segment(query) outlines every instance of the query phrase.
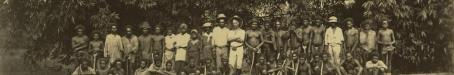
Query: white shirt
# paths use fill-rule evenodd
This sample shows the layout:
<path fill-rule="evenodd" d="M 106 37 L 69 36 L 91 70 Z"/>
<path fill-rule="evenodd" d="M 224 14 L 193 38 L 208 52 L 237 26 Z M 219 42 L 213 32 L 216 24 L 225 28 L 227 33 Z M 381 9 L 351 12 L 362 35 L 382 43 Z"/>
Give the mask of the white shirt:
<path fill-rule="evenodd" d="M 170 49 L 174 47 L 173 43 L 175 42 L 174 37 L 175 39 L 175 35 L 174 34 L 170 34 L 172 35 L 169 35 L 165 37 L 165 42 L 164 40 L 165 44 L 165 48 Z"/>
<path fill-rule="evenodd" d="M 242 40 L 244 41 L 245 37 L 245 33 L 246 34 L 244 30 L 240 29 L 235 29 L 237 30 L 232 30 L 228 33 L 229 37 L 228 35 L 228 40 L 233 40 L 237 39 Z M 235 47 L 237 47 L 243 45 L 243 42 L 232 42 L 231 41 L 230 46 Z"/>
<path fill-rule="evenodd" d="M 224 27 L 225 28 L 215 27 L 213 30 L 212 37 L 213 43 L 215 46 L 219 46 L 222 47 L 227 46 L 228 36 L 228 34 L 230 30 L 228 28 Z"/>
<path fill-rule="evenodd" d="M 182 33 L 176 35 L 174 40 L 175 40 L 176 43 L 175 47 L 178 47 L 176 48 L 181 47 L 187 47 L 188 43 L 190 40 L 190 35 L 188 33 L 180 34 Z"/>
<path fill-rule="evenodd" d="M 344 41 L 343 32 L 342 34 L 342 29 L 338 27 L 334 28 L 334 29 L 330 27 L 330 28 L 327 29 L 325 33 L 325 43 L 323 44 L 328 45 L 328 44 L 333 45 L 337 45 L 335 44 L 339 45 L 343 42 L 341 41 Z"/>

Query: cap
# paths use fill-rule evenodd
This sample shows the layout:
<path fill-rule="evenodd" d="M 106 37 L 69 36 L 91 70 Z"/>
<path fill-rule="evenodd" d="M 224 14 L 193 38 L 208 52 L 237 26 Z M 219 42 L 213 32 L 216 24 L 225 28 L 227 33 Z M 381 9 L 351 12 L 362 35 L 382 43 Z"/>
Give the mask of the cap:
<path fill-rule="evenodd" d="M 196 33 L 199 32 L 195 29 L 192 29 L 191 32 L 192 33 Z"/>
<path fill-rule="evenodd" d="M 329 22 L 338 22 L 337 19 L 337 17 L 333 16 L 329 17 L 328 23 Z"/>
<path fill-rule="evenodd" d="M 221 13 L 222 14 L 218 14 L 217 18 L 226 18 L 226 15 Z"/>
<path fill-rule="evenodd" d="M 212 25 L 212 24 L 208 22 L 206 23 L 205 23 L 201 26 L 204 27 L 211 27 Z"/>

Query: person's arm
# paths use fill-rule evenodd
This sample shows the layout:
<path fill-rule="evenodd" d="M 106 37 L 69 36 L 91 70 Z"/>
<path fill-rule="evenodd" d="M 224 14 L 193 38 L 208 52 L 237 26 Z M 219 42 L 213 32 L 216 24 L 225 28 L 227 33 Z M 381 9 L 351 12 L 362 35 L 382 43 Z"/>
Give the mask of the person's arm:
<path fill-rule="evenodd" d="M 340 40 L 336 43 L 341 44 L 342 44 L 345 39 L 344 40 L 344 35 L 341 28 L 338 28 L 337 31 L 337 33 L 340 33 L 336 36 L 340 36 L 339 39 Z"/>
<path fill-rule="evenodd" d="M 352 37 L 356 39 L 353 39 L 354 43 L 353 41 L 353 45 L 352 50 L 355 50 L 359 44 L 360 40 L 359 42 L 360 38 L 359 40 L 359 31 L 357 31 L 357 33 Z"/>
<path fill-rule="evenodd" d="M 110 42 L 109 38 L 111 38 L 107 36 L 105 41 L 103 50 L 104 54 L 103 56 L 106 57 L 108 56 L 108 51 L 110 46 L 108 45 Z"/>
<path fill-rule="evenodd" d="M 377 43 L 381 45 L 384 44 L 383 40 L 382 39 L 383 35 L 382 34 L 384 31 L 380 29 L 379 28 L 378 33 L 379 33 L 376 38 L 379 40 L 376 40 Z"/>
<path fill-rule="evenodd" d="M 331 36 L 327 33 L 325 33 L 324 36 L 324 45 L 329 45 L 330 39 L 327 37 Z M 326 32 L 329 32 L 330 29 L 327 29 Z"/>
<path fill-rule="evenodd" d="M 138 39 L 137 37 L 133 37 L 132 40 L 133 47 L 132 50 L 133 53 L 137 53 L 138 52 L 138 48 L 139 44 Z"/>
<path fill-rule="evenodd" d="M 395 34 L 394 36 L 394 32 L 395 31 L 391 30 L 391 34 L 392 42 L 389 44 L 392 45 L 396 43 Z"/>
<path fill-rule="evenodd" d="M 259 38 L 260 36 L 260 41 L 259 46 L 258 44 L 256 48 L 259 49 L 260 49 L 265 42 L 264 41 L 264 35 L 262 33 L 258 33 L 260 34 Z"/>
<path fill-rule="evenodd" d="M 388 68 L 384 63 L 383 61 L 379 61 L 378 64 L 379 64 L 379 68 L 382 68 L 387 69 Z"/>
<path fill-rule="evenodd" d="M 371 61 L 367 61 L 366 63 L 366 67 L 365 65 L 366 69 L 376 68 L 375 67 L 372 63 Z"/>

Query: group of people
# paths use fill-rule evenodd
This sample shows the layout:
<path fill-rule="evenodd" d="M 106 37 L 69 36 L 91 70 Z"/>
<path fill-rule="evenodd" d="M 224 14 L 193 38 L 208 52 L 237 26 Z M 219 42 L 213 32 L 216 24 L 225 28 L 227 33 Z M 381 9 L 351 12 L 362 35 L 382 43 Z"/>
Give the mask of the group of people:
<path fill-rule="evenodd" d="M 360 28 L 354 25 L 353 19 L 348 18 L 343 21 L 338 21 L 338 17 L 332 16 L 326 19 L 319 16 L 307 18 L 300 18 L 300 23 L 288 24 L 284 24 L 278 19 L 271 21 L 261 21 L 258 19 L 253 19 L 246 23 L 240 16 L 236 15 L 228 17 L 224 14 L 218 14 L 215 22 L 206 22 L 199 28 L 190 29 L 188 26 L 195 26 L 182 22 L 176 27 L 169 26 L 163 31 L 164 26 L 156 25 L 151 26 L 148 22 L 144 22 L 139 25 L 142 33 L 138 36 L 133 33 L 135 27 L 127 25 L 123 29 L 127 32 L 123 35 L 118 35 L 119 26 L 111 26 L 110 31 L 103 40 L 100 33 L 92 33 L 90 38 L 85 34 L 85 28 L 82 26 L 76 26 L 77 35 L 72 38 L 72 48 L 74 53 L 81 57 L 80 61 L 80 65 L 73 73 L 73 75 L 163 75 L 248 75 L 341 75 L 379 75 L 389 71 L 391 61 L 389 56 L 393 53 L 395 41 L 393 30 L 388 27 L 388 20 L 379 21 L 382 27 L 377 31 L 370 27 L 377 21 L 370 20 L 366 20 L 362 22 Z M 346 25 L 346 28 L 341 28 L 340 25 Z"/>

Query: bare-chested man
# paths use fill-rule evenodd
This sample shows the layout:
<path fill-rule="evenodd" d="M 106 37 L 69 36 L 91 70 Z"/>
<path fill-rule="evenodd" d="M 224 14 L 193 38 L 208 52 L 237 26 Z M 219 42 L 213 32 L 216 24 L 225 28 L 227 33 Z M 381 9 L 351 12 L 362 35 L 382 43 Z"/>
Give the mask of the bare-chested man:
<path fill-rule="evenodd" d="M 363 62 L 367 60 L 367 55 L 374 51 L 376 48 L 376 33 L 375 31 L 371 29 L 370 24 L 372 24 L 372 20 L 366 20 L 361 24 L 363 25 L 363 29 L 361 30 L 359 34 L 359 38 L 361 50 L 363 52 L 361 52 L 363 59 L 360 59 L 361 62 Z"/>
<path fill-rule="evenodd" d="M 390 56 L 388 52 L 391 51 L 392 51 L 396 48 L 392 45 L 395 43 L 394 31 L 387 26 L 389 26 L 388 21 L 384 20 L 386 21 L 381 22 L 383 23 L 382 26 L 383 28 L 378 31 L 379 35 L 378 36 L 378 40 L 377 42 L 379 43 L 381 50 L 382 54 L 385 54 L 386 59 L 384 60 L 386 64 L 390 65 L 390 62 L 388 58 L 390 58 L 387 56 Z"/>
<path fill-rule="evenodd" d="M 316 23 L 311 25 L 316 25 L 312 27 L 315 27 L 311 29 L 311 30 L 313 34 L 311 40 L 313 41 L 311 42 L 313 46 L 313 50 L 317 53 L 318 51 L 318 53 L 322 53 L 323 52 L 322 48 L 323 48 L 324 37 L 323 36 L 326 29 L 325 24 L 324 26 L 323 22 L 321 18 L 316 18 L 315 22 Z"/>
<path fill-rule="evenodd" d="M 351 18 L 347 18 L 346 20 L 346 24 L 348 28 L 345 32 L 346 33 L 344 33 L 346 37 L 345 40 L 346 40 L 345 45 L 347 50 L 343 50 L 348 53 L 352 53 L 354 57 L 360 57 L 355 55 L 358 53 L 353 51 L 356 51 L 359 41 L 358 41 L 359 36 L 358 32 L 359 33 L 358 29 L 353 26 L 353 19 Z"/>
<path fill-rule="evenodd" d="M 264 26 L 263 36 L 264 40 L 263 38 L 264 43 L 262 47 L 262 51 L 264 51 L 266 56 L 268 56 L 265 58 L 275 58 L 277 55 L 276 50 L 277 50 L 275 42 L 276 40 L 275 41 L 276 37 L 275 39 L 276 35 L 276 32 L 274 28 L 275 27 L 271 27 L 270 23 L 265 23 Z"/>
<path fill-rule="evenodd" d="M 154 29 L 154 33 L 151 36 L 152 39 L 151 40 L 153 44 L 152 43 L 152 48 L 153 48 L 152 52 L 154 56 L 158 56 L 157 57 L 153 57 L 153 59 L 161 59 L 163 54 L 164 48 L 164 40 L 165 38 L 161 31 L 161 27 L 160 26 L 156 26 Z M 158 65 L 160 65 L 159 63 Z"/>
<path fill-rule="evenodd" d="M 303 46 L 302 47 L 304 50 L 305 51 L 310 54 L 312 54 L 312 52 L 311 47 L 308 46 L 312 45 L 311 42 L 312 42 L 311 39 L 313 37 L 311 32 L 314 27 L 313 25 L 310 25 L 310 21 L 308 19 L 304 19 L 303 21 L 303 25 L 300 27 L 302 32 L 302 34 L 301 32 L 303 39 L 302 37 L 303 44 L 302 42 Z"/>
<path fill-rule="evenodd" d="M 282 23 L 278 21 L 276 21 L 275 24 L 278 29 L 276 37 L 276 45 L 277 49 L 278 53 L 277 51 L 278 55 L 277 58 L 280 59 L 283 55 L 287 49 L 286 48 L 285 42 L 287 41 L 288 37 L 288 32 L 287 30 L 288 28 L 280 24 Z"/>
<path fill-rule="evenodd" d="M 251 59 L 252 63 L 253 65 L 255 60 L 255 59 L 258 53 L 260 56 L 261 52 L 261 47 L 263 44 L 264 43 L 263 38 L 262 32 L 258 26 L 258 24 L 256 20 L 254 20 L 251 24 L 251 29 L 246 31 L 246 34 L 245 43 L 247 51 L 246 51 L 248 55 L 245 56 L 250 59 Z"/>
<path fill-rule="evenodd" d="M 303 51 L 300 50 L 302 50 L 301 47 L 302 39 L 300 38 L 298 38 L 298 34 L 296 30 L 295 31 L 296 26 L 295 25 L 291 25 L 289 28 L 289 32 L 288 30 L 289 35 L 289 39 L 287 39 L 285 43 L 287 43 L 286 46 L 287 46 L 287 50 L 290 50 L 288 51 L 287 51 L 287 55 L 294 54 L 298 54 Z"/>

